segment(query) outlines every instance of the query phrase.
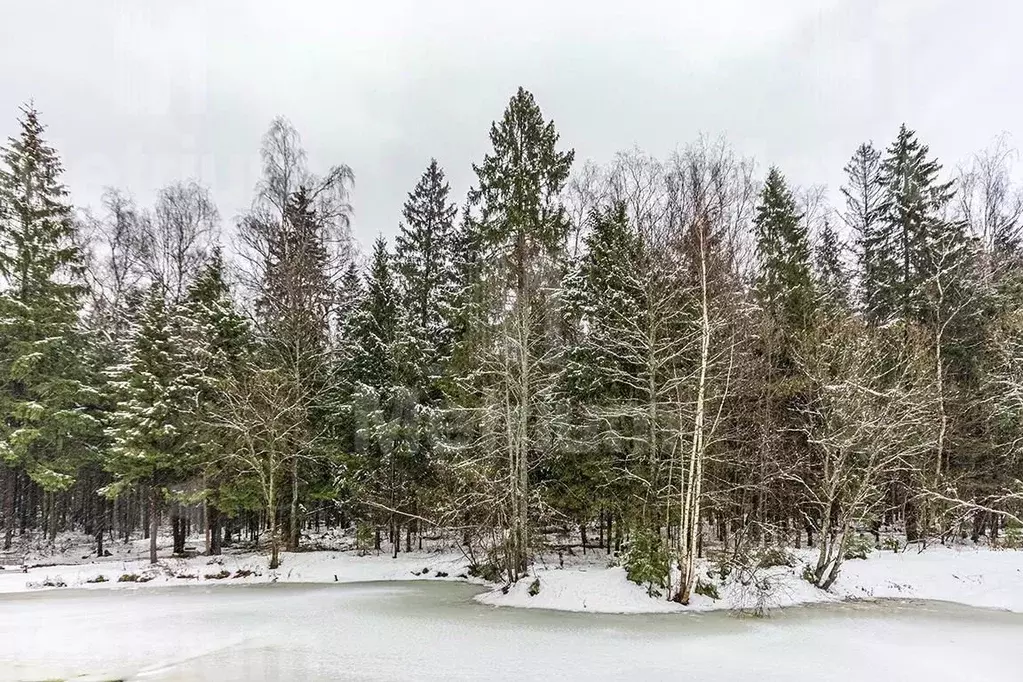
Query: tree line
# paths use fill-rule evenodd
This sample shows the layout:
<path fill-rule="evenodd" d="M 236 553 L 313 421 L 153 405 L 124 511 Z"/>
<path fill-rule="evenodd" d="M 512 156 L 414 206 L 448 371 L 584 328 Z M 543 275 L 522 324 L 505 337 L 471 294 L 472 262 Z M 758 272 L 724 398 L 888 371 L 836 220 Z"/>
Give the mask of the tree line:
<path fill-rule="evenodd" d="M 855 534 L 898 526 L 910 541 L 989 536 L 1020 520 L 1023 386 L 1023 265 L 1019 234 L 1023 197 L 1012 183 L 1013 153 L 1002 140 L 955 171 L 946 171 L 905 124 L 885 148 L 865 142 L 850 156 L 837 206 L 821 188 L 793 188 L 776 166 L 761 177 L 754 162 L 704 138 L 660 160 L 637 151 L 620 152 L 608 165 L 579 164 L 528 91 L 519 89 L 490 129 L 491 150 L 472 168 L 476 178 L 461 207 L 434 159 L 405 199 L 394 244 L 378 237 L 365 264 L 349 236 L 351 168 L 309 169 L 298 133 L 283 118 L 274 121 L 262 141 L 262 176 L 229 250 L 208 189 L 188 180 L 161 189 L 151 209 L 121 190 L 106 191 L 100 216 L 74 211 L 37 111 L 25 107 L 0 163 L 0 517 L 7 551 L 17 534 L 81 530 L 95 536 L 97 555 L 111 539 L 147 533 L 154 563 L 160 522 L 171 522 L 177 554 L 192 530 L 204 530 L 211 554 L 244 532 L 268 547 L 273 569 L 313 525 L 353 527 L 363 547 L 409 551 L 440 531 L 453 533 L 480 574 L 515 581 L 557 530 L 574 529 L 585 547 L 628 548 L 624 561 L 646 565 L 671 598 L 688 603 L 705 543 L 735 554 L 757 544 L 814 545 L 819 557 L 807 578 L 823 588 L 833 583 Z"/>

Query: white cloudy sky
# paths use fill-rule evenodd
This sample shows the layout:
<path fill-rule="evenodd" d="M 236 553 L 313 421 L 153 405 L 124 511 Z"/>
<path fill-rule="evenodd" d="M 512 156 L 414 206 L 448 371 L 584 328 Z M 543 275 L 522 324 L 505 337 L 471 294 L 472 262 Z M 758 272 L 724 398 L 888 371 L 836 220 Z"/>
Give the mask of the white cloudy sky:
<path fill-rule="evenodd" d="M 355 235 L 365 244 L 378 233 L 394 233 L 402 200 L 432 155 L 446 168 L 460 199 L 471 180 L 471 164 L 486 152 L 488 128 L 519 84 L 531 90 L 579 158 L 606 161 L 616 150 L 636 146 L 659 156 L 703 133 L 726 136 L 738 151 L 782 168 L 795 183 L 839 185 L 842 166 L 857 144 L 869 138 L 885 144 L 905 119 L 949 166 L 1008 131 L 1023 137 L 1023 99 L 1018 88 L 1023 58 L 1018 36 L 1023 7 L 1010 0 L 560 0 L 289 0 L 0 0 L 0 134 L 12 133 L 18 104 L 33 97 L 65 161 L 74 198 L 81 205 L 95 204 L 104 186 L 124 187 L 146 202 L 158 186 L 192 176 L 211 186 L 226 222 L 247 207 L 258 172 L 258 140 L 273 115 L 287 115 L 301 132 L 315 170 L 340 161 L 354 167 Z"/>

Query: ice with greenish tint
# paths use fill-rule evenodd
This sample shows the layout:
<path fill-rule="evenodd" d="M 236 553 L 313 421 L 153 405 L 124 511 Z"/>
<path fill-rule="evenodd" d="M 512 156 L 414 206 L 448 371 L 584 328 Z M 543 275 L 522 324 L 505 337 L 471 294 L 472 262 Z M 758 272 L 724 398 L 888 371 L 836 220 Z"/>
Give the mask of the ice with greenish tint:
<path fill-rule="evenodd" d="M 481 588 L 463 584 L 390 582 L 329 585 L 298 584 L 165 587 L 110 591 L 65 590 L 0 595 L 0 680 L 50 679 L 203 680 L 517 680 L 757 680 L 856 680 L 997 681 L 1021 679 L 1017 651 L 1023 615 L 936 602 L 843 603 L 781 609 L 765 619 L 739 618 L 725 613 L 612 615 L 492 608 L 471 600 Z"/>

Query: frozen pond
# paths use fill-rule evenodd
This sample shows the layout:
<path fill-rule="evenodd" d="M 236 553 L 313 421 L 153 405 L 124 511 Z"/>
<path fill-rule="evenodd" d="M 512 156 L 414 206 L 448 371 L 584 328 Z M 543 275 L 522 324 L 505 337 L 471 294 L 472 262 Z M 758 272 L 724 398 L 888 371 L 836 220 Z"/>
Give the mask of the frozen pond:
<path fill-rule="evenodd" d="M 470 600 L 478 588 L 460 584 L 415 582 L 336 585 L 283 585 L 145 588 L 134 590 L 64 590 L 0 596 L 0 680 L 98 679 L 191 680 L 573 680 L 868 680 L 986 681 L 1023 679 L 1017 648 L 1023 639 L 1023 614 L 981 610 L 935 602 L 844 604 L 789 609 L 766 619 L 741 619 L 722 613 L 683 615 L 613 616 L 485 607 Z"/>

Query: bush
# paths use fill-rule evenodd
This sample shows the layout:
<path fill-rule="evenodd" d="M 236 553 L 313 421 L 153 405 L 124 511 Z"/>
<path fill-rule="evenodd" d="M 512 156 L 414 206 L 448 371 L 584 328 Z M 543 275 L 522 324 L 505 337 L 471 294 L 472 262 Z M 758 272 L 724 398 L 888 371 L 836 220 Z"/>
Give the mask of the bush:
<path fill-rule="evenodd" d="M 46 577 L 42 583 L 42 587 L 61 588 L 66 587 L 66 583 L 59 577 L 55 578 Z"/>
<path fill-rule="evenodd" d="M 804 565 L 801 576 L 807 582 L 816 587 L 817 585 L 816 567 L 812 563 L 808 563 Z"/>
<path fill-rule="evenodd" d="M 694 590 L 697 594 L 708 597 L 714 600 L 718 600 L 720 598 L 717 586 L 712 582 L 703 580 L 698 578 L 695 585 Z"/>
<path fill-rule="evenodd" d="M 367 523 L 361 522 L 357 525 L 356 532 L 356 547 L 361 554 L 367 552 L 375 545 L 375 538 L 374 529 Z"/>
<path fill-rule="evenodd" d="M 129 582 L 134 583 L 139 581 L 139 574 L 122 574 L 118 579 L 117 583 L 127 583 Z"/>
<path fill-rule="evenodd" d="M 1000 545 L 1005 548 L 1012 549 L 1018 549 L 1023 548 L 1023 527 L 1011 520 L 1005 524 Z"/>
<path fill-rule="evenodd" d="M 471 576 L 480 578 L 487 582 L 498 582 L 501 578 L 501 573 L 499 567 L 495 564 L 487 562 L 488 563 L 479 563 L 470 565 L 467 573 Z"/>
<path fill-rule="evenodd" d="M 231 575 L 230 571 L 224 570 L 219 571 L 219 572 L 211 574 L 205 574 L 204 578 L 208 580 L 219 580 L 229 578 Z"/>
<path fill-rule="evenodd" d="M 648 596 L 659 598 L 669 572 L 669 560 L 668 553 L 663 547 L 659 533 L 645 529 L 634 533 L 625 556 L 625 566 L 629 580 L 647 588 Z"/>
<path fill-rule="evenodd" d="M 790 568 L 796 566 L 796 560 L 795 556 L 783 548 L 779 547 L 767 547 L 757 552 L 754 557 L 755 563 L 761 568 L 769 568 L 779 566 L 789 567 Z"/>
<path fill-rule="evenodd" d="M 892 536 L 887 536 L 882 540 L 881 545 L 881 549 L 890 551 L 897 552 L 901 550 L 901 545 L 899 541 L 896 537 Z"/>
<path fill-rule="evenodd" d="M 866 560 L 873 546 L 869 538 L 861 534 L 857 533 L 849 537 L 843 556 L 845 560 L 859 559 Z"/>
<path fill-rule="evenodd" d="M 541 587 L 539 579 L 535 578 L 530 585 L 528 589 L 528 595 L 531 597 L 538 595 L 540 593 Z"/>
<path fill-rule="evenodd" d="M 85 581 L 87 583 L 93 584 L 100 583 L 108 582 L 108 579 L 103 575 L 101 574 Z"/>

